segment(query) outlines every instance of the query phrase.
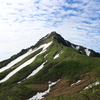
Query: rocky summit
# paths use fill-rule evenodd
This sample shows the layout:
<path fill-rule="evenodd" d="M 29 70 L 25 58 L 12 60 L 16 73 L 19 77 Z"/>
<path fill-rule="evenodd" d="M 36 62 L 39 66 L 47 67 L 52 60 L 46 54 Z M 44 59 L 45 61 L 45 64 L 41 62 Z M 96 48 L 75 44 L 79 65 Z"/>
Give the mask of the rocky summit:
<path fill-rule="evenodd" d="M 0 62 L 0 100 L 40 100 L 38 99 L 45 100 L 95 100 L 100 100 L 100 54 L 92 50 L 82 46 L 74 44 L 65 39 L 59 34 L 54 31 L 40 39 L 36 44 L 26 49 L 21 50 L 20 52 L 10 57 L 10 58 Z"/>

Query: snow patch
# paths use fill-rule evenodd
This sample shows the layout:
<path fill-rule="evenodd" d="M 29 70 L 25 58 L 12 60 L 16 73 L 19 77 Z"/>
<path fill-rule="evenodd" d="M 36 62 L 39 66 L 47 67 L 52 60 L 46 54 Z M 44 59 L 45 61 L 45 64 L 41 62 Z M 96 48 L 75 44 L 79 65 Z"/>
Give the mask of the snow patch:
<path fill-rule="evenodd" d="M 77 50 L 79 50 L 80 46 L 76 46 L 75 48 L 75 46 L 71 44 L 71 47 Z"/>
<path fill-rule="evenodd" d="M 44 67 L 45 62 L 41 65 L 35 70 L 26 78 L 28 78 L 35 75 L 37 73 Z"/>
<path fill-rule="evenodd" d="M 44 44 L 39 47 L 43 48 L 43 51 L 47 49 L 46 48 L 52 44 L 52 40 L 51 42 L 47 43 Z"/>
<path fill-rule="evenodd" d="M 20 61 L 27 56 L 32 52 L 32 49 L 31 49 L 26 53 L 24 54 L 12 61 L 7 65 L 0 69 L 0 72 L 2 72 L 8 69 Z"/>
<path fill-rule="evenodd" d="M 42 64 L 36 69 L 27 77 L 21 81 L 17 82 L 20 83 L 26 79 L 27 79 L 32 76 L 33 76 L 41 70 L 44 66 L 44 64 L 45 62 Z"/>
<path fill-rule="evenodd" d="M 48 54 L 47 54 L 43 57 L 45 58 Z"/>
<path fill-rule="evenodd" d="M 37 73 L 44 67 L 44 65 L 45 61 L 44 63 L 31 73 L 27 78 L 28 78 L 35 75 Z"/>
<path fill-rule="evenodd" d="M 44 92 L 40 92 L 39 94 L 39 91 L 36 95 L 29 99 L 30 100 L 35 100 L 45 98 L 43 96 L 50 92 L 51 85 L 52 86 L 56 84 L 61 80 L 59 79 L 58 81 L 54 82 L 49 81 L 48 84 L 49 84 L 48 88 L 49 86 L 48 90 L 47 90 Z"/>
<path fill-rule="evenodd" d="M 2 72 L 8 69 L 20 61 L 27 56 L 33 53 L 41 48 L 43 48 L 43 51 L 41 52 L 45 52 L 47 47 L 53 42 L 48 42 L 50 43 L 46 43 L 42 45 L 37 48 L 33 49 L 34 50 L 31 49 L 26 53 L 19 57 L 14 60 L 10 63 L 4 67 L 0 69 L 0 72 Z"/>
<path fill-rule="evenodd" d="M 85 49 L 86 55 L 89 56 L 90 56 L 91 51 L 90 51 L 87 49 Z"/>
<path fill-rule="evenodd" d="M 55 55 L 56 56 L 52 59 L 55 59 L 59 57 L 59 54 Z"/>
<path fill-rule="evenodd" d="M 79 80 L 75 83 L 71 84 L 71 86 L 72 86 L 79 83 L 80 82 L 82 81 L 80 80 Z"/>
<path fill-rule="evenodd" d="M 59 57 L 61 53 L 62 55 L 63 51 L 62 49 L 60 52 L 60 53 L 55 55 L 53 59 L 55 59 Z"/>
<path fill-rule="evenodd" d="M 84 53 L 82 51 L 79 52 Z"/>
<path fill-rule="evenodd" d="M 94 86 L 98 85 L 99 83 L 100 85 L 100 82 L 98 81 L 96 82 L 95 82 L 89 85 L 82 90 L 85 90 L 91 88 Z"/>
<path fill-rule="evenodd" d="M 76 46 L 76 50 L 79 50 L 80 46 Z"/>
<path fill-rule="evenodd" d="M 10 73 L 3 79 L 0 81 L 0 83 L 6 81 L 7 80 L 16 73 L 20 70 L 28 65 L 33 62 L 38 55 L 46 51 L 46 49 L 52 42 L 45 44 L 39 47 L 43 47 L 43 50 L 38 54 L 24 63 L 18 67 Z"/>
<path fill-rule="evenodd" d="M 13 71 L 6 76 L 5 78 L 0 81 L 0 83 L 6 81 L 7 80 L 16 73 L 20 70 L 28 65 L 33 62 L 37 55 L 36 56 L 27 61 L 18 67 Z"/>
<path fill-rule="evenodd" d="M 75 46 L 71 44 L 71 47 L 75 49 L 77 48 L 73 47 Z"/>
<path fill-rule="evenodd" d="M 48 38 L 50 34 L 48 34 L 44 37 L 42 38 L 44 39 Z"/>

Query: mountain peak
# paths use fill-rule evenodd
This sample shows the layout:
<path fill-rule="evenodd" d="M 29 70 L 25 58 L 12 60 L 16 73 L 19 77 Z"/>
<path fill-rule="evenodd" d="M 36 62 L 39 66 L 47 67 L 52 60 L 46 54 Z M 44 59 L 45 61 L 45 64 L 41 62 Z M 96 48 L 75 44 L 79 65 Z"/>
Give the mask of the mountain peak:
<path fill-rule="evenodd" d="M 45 100 L 45 97 L 50 98 L 54 96 L 51 95 L 62 95 L 61 97 L 65 95 L 71 95 L 75 94 L 75 95 L 83 91 L 91 87 L 90 91 L 86 94 L 90 94 L 93 86 L 93 90 L 97 91 L 96 94 L 98 91 L 98 95 L 100 89 L 97 90 L 97 87 L 94 88 L 95 84 L 100 84 L 99 80 L 100 74 L 99 76 L 100 70 L 99 72 L 100 66 L 100 58 L 97 58 L 87 57 L 84 55 L 91 56 L 96 57 L 100 57 L 100 54 L 97 53 L 91 50 L 81 46 L 77 45 L 74 44 L 66 40 L 59 34 L 54 31 L 42 38 L 33 46 L 27 49 L 23 50 L 17 54 L 12 56 L 11 58 L 4 61 L 0 62 L 0 100 L 9 100 L 6 98 L 11 97 L 17 100 L 24 100 L 41 99 Z M 88 96 L 87 97 L 91 98 L 91 95 L 94 95 L 92 91 L 92 94 Z M 80 93 L 78 97 L 81 97 Z M 59 98 L 57 96 L 57 99 L 53 98 L 56 100 Z M 94 96 L 92 100 L 96 97 Z M 86 98 L 85 99 L 82 100 L 86 100 Z"/>
<path fill-rule="evenodd" d="M 100 54 L 90 49 L 86 48 L 85 47 L 74 44 L 66 40 L 59 34 L 55 31 L 52 31 L 52 32 L 46 35 L 46 36 L 41 39 L 40 38 L 40 43 L 45 40 L 52 38 L 60 44 L 61 44 L 67 47 L 70 47 L 78 51 L 79 51 L 79 53 L 89 56 L 96 57 L 100 57 Z"/>
<path fill-rule="evenodd" d="M 56 35 L 59 34 L 55 31 L 53 31 L 49 34 L 52 35 Z"/>
<path fill-rule="evenodd" d="M 54 31 L 50 33 L 49 36 L 50 38 L 54 38 L 56 41 L 65 46 L 70 47 L 70 42 L 66 42 L 66 40 L 59 34 L 55 31 Z"/>
<path fill-rule="evenodd" d="M 56 37 L 60 37 L 62 36 L 55 31 L 52 31 L 52 32 L 48 34 L 44 37 L 41 39 L 52 38 Z"/>
<path fill-rule="evenodd" d="M 64 38 L 59 34 L 55 31 L 54 31 L 50 33 L 45 36 L 38 41 L 39 43 L 39 44 L 46 40 L 53 39 L 59 42 L 60 43 L 62 43 L 64 45 L 67 43 L 63 43 L 61 42 L 65 42 Z"/>

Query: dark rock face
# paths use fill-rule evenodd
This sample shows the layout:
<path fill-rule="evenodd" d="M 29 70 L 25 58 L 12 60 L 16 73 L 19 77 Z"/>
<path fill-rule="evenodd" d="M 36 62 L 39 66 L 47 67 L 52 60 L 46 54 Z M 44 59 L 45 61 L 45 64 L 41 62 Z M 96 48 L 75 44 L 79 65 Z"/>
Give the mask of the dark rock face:
<path fill-rule="evenodd" d="M 56 41 L 65 46 L 70 47 L 70 42 L 66 42 L 66 40 L 59 34 L 55 32 L 52 32 L 50 35 L 50 37 L 54 38 Z"/>

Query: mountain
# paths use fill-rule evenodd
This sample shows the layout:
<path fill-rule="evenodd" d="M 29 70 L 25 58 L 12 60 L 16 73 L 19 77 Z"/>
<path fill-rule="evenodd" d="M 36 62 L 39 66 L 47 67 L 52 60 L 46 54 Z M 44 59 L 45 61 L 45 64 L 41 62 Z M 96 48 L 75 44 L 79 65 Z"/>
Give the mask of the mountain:
<path fill-rule="evenodd" d="M 21 50 L 19 53 L 14 55 L 10 58 L 1 62 L 0 63 L 0 100 L 33 100 L 31 99 L 54 100 L 94 100 L 95 97 L 97 99 L 95 100 L 100 100 L 100 71 L 100 54 L 90 49 L 72 43 L 66 40 L 59 34 L 54 31 L 39 40 L 35 45 L 30 47 L 26 49 Z"/>

